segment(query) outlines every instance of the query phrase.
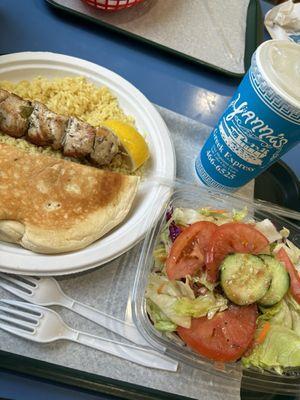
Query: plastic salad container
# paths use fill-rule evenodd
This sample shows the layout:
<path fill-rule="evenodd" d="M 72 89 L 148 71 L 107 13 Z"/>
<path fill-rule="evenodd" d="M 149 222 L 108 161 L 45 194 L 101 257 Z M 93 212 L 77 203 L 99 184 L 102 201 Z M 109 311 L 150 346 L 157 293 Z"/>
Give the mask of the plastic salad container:
<path fill-rule="evenodd" d="M 186 225 L 169 229 L 177 209 L 187 209 L 198 210 L 200 221 L 203 215 L 210 217 L 203 219 L 211 220 L 214 210 L 225 214 L 219 218 L 230 218 L 222 210 L 229 211 L 231 220 L 233 215 L 238 224 L 248 223 L 253 226 L 256 222 L 268 219 L 272 222 L 274 228 L 270 229 L 270 223 L 264 222 L 260 228 L 260 233 L 265 232 L 264 237 L 268 237 L 268 243 L 272 242 L 275 231 L 280 232 L 280 239 L 276 239 L 268 248 L 273 250 L 277 244 L 276 251 L 291 242 L 300 249 L 300 214 L 268 203 L 257 201 L 250 201 L 242 197 L 177 181 L 174 185 L 170 199 L 166 202 L 163 215 L 153 222 L 153 228 L 148 233 L 143 244 L 139 259 L 132 295 L 132 311 L 133 319 L 140 332 L 151 346 L 181 362 L 186 363 L 194 367 L 212 374 L 226 376 L 230 379 L 235 379 L 238 373 L 242 371 L 244 388 L 272 393 L 299 393 L 300 387 L 300 325 L 298 325 L 299 341 L 296 340 L 291 351 L 288 342 L 282 351 L 291 354 L 295 351 L 298 367 L 288 368 L 273 368 L 249 365 L 242 362 L 240 357 L 234 362 L 220 361 L 207 358 L 194 351 L 183 342 L 177 333 L 162 329 L 157 331 L 147 311 L 146 291 L 155 266 L 157 273 L 157 264 L 154 257 L 154 251 L 161 243 L 161 234 L 163 230 L 170 233 L 169 241 L 175 243 L 178 228 L 181 232 L 195 222 L 195 212 L 184 212 Z M 251 344 L 247 346 L 248 351 L 264 341 L 268 335 L 267 328 L 274 327 L 273 323 L 262 324 L 259 336 L 256 325 Z M 277 296 L 284 298 L 283 302 L 287 303 L 284 296 L 291 296 L 291 289 L 282 287 L 285 278 L 279 277 L 281 288 L 275 290 Z M 264 298 L 271 297 L 265 295 L 276 280 L 272 274 L 272 280 L 268 281 L 268 289 L 265 289 Z M 259 311 L 258 302 L 262 300 L 256 300 L 255 304 L 240 306 L 244 309 L 253 306 Z M 214 318 L 216 313 L 224 311 L 225 307 L 219 305 L 219 309 L 207 318 Z M 176 281 L 181 281 L 183 286 L 187 283 L 186 278 L 175 277 Z M 226 297 L 223 285 L 219 291 L 222 296 Z M 232 296 L 231 301 L 227 298 L 227 309 L 232 306 Z M 282 320 L 284 325 L 291 316 L 284 316 Z M 274 306 L 264 306 L 264 314 Z M 256 282 L 250 284 L 255 286 L 256 296 L 259 289 Z M 261 259 L 259 250 L 253 257 Z M 241 249 L 227 252 L 240 253 Z M 242 283 L 239 291 L 244 292 Z M 234 271 L 243 275 L 244 271 Z M 167 265 L 164 257 L 162 264 Z M 216 222 L 221 226 L 224 222 Z M 288 274 L 285 267 L 283 273 Z M 193 286 L 189 279 L 189 287 Z M 299 320 L 295 322 L 300 324 L 300 310 Z M 204 266 L 201 271 L 209 268 Z M 257 324 L 257 314 L 254 324 Z M 261 299 L 262 292 L 258 297 Z"/>

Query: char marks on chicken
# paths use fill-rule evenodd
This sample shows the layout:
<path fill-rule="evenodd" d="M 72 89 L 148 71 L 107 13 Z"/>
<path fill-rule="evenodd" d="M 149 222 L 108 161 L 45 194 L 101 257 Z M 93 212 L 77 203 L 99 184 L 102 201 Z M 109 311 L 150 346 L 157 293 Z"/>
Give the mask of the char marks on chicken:
<path fill-rule="evenodd" d="M 92 162 L 98 165 L 102 165 L 109 164 L 112 160 L 115 155 L 119 152 L 119 140 L 115 134 L 107 128 L 103 127 L 99 127 L 96 134 L 94 143 L 93 148 L 90 155 Z"/>
<path fill-rule="evenodd" d="M 33 102 L 33 111 L 29 118 L 29 127 L 27 135 L 28 141 L 34 144 L 41 146 L 51 146 L 55 150 L 62 149 L 62 140 L 67 125 L 68 117 L 62 116 L 55 113 L 51 111 L 43 104 L 38 102 Z"/>
<path fill-rule="evenodd" d="M 90 125 L 73 117 L 69 118 L 67 126 L 65 131 L 65 135 L 63 139 L 63 151 L 64 155 L 72 157 L 77 157 L 82 158 L 87 156 L 91 153 L 96 133 L 96 129 Z"/>
<path fill-rule="evenodd" d="M 24 100 L 18 96 L 13 94 L 9 94 L 5 99 L 0 102 L 0 130 L 5 133 L 16 138 L 19 138 L 23 136 L 27 133 L 29 123 L 28 118 L 32 111 L 31 102 Z"/>

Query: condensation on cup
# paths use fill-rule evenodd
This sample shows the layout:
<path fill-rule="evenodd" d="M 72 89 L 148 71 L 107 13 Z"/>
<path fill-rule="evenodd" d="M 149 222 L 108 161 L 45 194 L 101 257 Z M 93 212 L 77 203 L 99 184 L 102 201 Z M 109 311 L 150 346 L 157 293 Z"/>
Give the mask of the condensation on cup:
<path fill-rule="evenodd" d="M 234 191 L 241 187 L 261 173 L 284 154 L 300 142 L 300 45 L 288 41 L 270 40 L 259 46 L 252 58 L 251 66 L 241 83 L 215 128 L 207 139 L 196 160 L 195 166 L 197 174 L 202 182 L 208 186 L 230 191 Z"/>

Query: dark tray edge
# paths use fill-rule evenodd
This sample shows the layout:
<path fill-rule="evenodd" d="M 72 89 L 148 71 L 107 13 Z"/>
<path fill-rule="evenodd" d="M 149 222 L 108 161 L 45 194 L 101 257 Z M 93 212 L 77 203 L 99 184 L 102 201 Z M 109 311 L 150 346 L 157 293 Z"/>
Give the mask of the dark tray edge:
<path fill-rule="evenodd" d="M 263 41 L 263 16 L 261 7 L 259 1 L 250 1 L 248 8 L 247 16 L 246 29 L 245 47 L 244 60 L 244 67 L 246 72 L 250 68 L 252 55 L 256 49 Z M 253 35 L 252 25 L 256 26 L 255 35 Z"/>
<path fill-rule="evenodd" d="M 116 396 L 123 399 L 134 400 L 191 400 L 190 398 L 165 392 L 158 390 L 145 387 L 99 375 L 61 366 L 54 364 L 7 352 L 0 350 L 0 367 L 7 371 L 17 372 L 31 377 L 47 379 L 57 383 L 64 384 L 82 389 L 84 389 L 99 393 Z"/>

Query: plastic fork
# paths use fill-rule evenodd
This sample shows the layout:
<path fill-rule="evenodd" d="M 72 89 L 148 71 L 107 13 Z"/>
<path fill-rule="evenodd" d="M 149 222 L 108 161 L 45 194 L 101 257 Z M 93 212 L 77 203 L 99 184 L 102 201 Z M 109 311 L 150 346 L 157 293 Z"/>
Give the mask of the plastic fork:
<path fill-rule="evenodd" d="M 0 273 L 0 287 L 28 302 L 43 306 L 48 306 L 57 305 L 65 307 L 82 316 L 96 323 L 138 345 L 149 347 L 148 343 L 142 336 L 134 325 L 123 321 L 108 315 L 96 309 L 72 299 L 64 293 L 56 280 L 51 277 L 44 277 L 38 278 L 27 276 L 11 275 Z"/>
<path fill-rule="evenodd" d="M 47 308 L 23 302 L 2 299 L 0 302 L 0 328 L 7 332 L 35 342 L 46 343 L 52 342 L 63 339 L 75 342 L 102 351 L 138 364 L 147 367 L 166 370 L 175 372 L 179 363 L 163 355 L 161 355 L 150 349 L 143 349 L 131 344 L 126 344 L 86 333 L 81 331 L 75 330 L 68 326 L 56 312 Z"/>

